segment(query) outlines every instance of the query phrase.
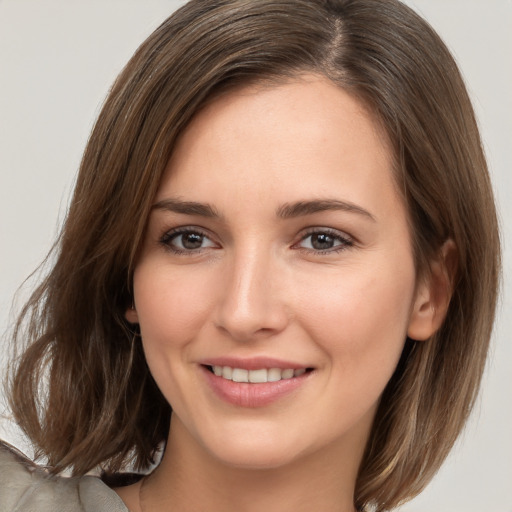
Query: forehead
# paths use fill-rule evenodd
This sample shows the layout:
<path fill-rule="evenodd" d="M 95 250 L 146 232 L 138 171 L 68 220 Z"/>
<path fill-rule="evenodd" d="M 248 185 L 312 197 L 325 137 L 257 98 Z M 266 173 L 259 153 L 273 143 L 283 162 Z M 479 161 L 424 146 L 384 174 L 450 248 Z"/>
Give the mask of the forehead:
<path fill-rule="evenodd" d="M 168 195 L 184 195 L 193 200 L 209 202 L 215 186 L 220 199 L 233 202 L 234 195 L 250 192 L 269 203 L 276 193 L 286 191 L 289 201 L 303 200 L 306 195 L 329 196 L 335 191 L 351 201 L 361 200 L 360 192 L 366 190 L 366 201 L 371 201 L 368 192 L 380 194 L 379 187 L 394 195 L 393 155 L 385 135 L 380 125 L 362 102 L 325 78 L 313 75 L 307 75 L 279 84 L 262 83 L 230 91 L 217 97 L 195 116 L 178 141 L 165 173 L 157 197 L 157 201 Z"/>

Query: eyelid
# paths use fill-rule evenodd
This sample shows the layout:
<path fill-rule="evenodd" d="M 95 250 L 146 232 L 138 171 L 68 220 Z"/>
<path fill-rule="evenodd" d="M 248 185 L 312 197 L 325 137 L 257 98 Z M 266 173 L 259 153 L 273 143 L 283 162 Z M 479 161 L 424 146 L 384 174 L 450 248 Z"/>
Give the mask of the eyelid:
<path fill-rule="evenodd" d="M 191 256 L 198 255 L 207 250 L 221 247 L 215 236 L 208 230 L 195 225 L 188 225 L 184 226 L 179 226 L 165 230 L 162 235 L 158 238 L 158 243 L 163 246 L 166 250 L 175 254 Z M 313 226 L 305 229 L 299 235 L 299 240 L 292 244 L 291 249 L 300 250 L 314 255 L 333 254 L 349 249 L 355 245 L 356 241 L 354 237 L 343 231 L 328 227 Z M 191 249 L 181 248 L 172 244 L 172 241 L 180 235 L 190 233 L 197 234 L 211 242 L 211 245 Z M 330 248 L 324 249 L 318 249 L 305 247 L 301 247 L 300 244 L 309 237 L 316 234 L 324 234 L 330 236 L 339 243 Z"/>
<path fill-rule="evenodd" d="M 294 249 L 306 251 L 309 253 L 321 255 L 322 254 L 330 254 L 337 253 L 349 249 L 355 245 L 355 239 L 351 235 L 333 228 L 323 227 L 312 227 L 307 229 L 302 233 L 301 233 L 299 241 L 293 244 Z M 299 244 L 311 236 L 317 234 L 325 234 L 341 242 L 341 243 L 328 249 L 315 249 L 300 247 Z"/>
<path fill-rule="evenodd" d="M 175 254 L 186 255 L 191 256 L 200 254 L 205 250 L 220 246 L 214 239 L 214 238 L 209 232 L 209 231 L 197 226 L 180 226 L 174 228 L 168 229 L 159 237 L 158 242 L 161 245 L 167 250 Z M 173 240 L 181 235 L 188 233 L 197 234 L 209 240 L 212 244 L 211 246 L 196 248 L 198 249 L 182 249 L 171 244 L 172 240 Z"/>

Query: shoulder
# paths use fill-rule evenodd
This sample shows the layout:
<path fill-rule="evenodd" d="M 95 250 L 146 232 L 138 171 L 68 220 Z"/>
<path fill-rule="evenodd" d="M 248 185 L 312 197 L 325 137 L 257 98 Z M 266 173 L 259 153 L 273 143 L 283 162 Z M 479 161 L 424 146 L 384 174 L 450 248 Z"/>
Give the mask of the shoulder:
<path fill-rule="evenodd" d="M 90 476 L 71 478 L 50 475 L 47 471 L 33 463 L 14 448 L 0 441 L 0 511 L 5 512 L 52 512 L 58 510 L 62 512 L 128 512 L 122 501 L 115 492 L 108 487 L 98 478 Z"/>

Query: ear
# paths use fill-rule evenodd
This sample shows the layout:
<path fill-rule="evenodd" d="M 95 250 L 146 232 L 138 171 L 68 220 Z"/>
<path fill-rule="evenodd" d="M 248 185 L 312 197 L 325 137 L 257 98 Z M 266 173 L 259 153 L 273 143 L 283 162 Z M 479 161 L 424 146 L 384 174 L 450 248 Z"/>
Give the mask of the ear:
<path fill-rule="evenodd" d="M 415 300 L 411 314 L 407 335 L 411 339 L 419 341 L 426 340 L 432 336 L 441 326 L 446 316 L 452 294 L 457 268 L 457 250 L 454 241 L 449 239 L 442 246 L 436 259 L 430 263 L 430 273 L 417 286 Z"/>
<path fill-rule="evenodd" d="M 139 324 L 138 315 L 134 304 L 132 304 L 132 306 L 126 309 L 125 313 L 125 317 L 128 322 L 132 324 Z"/>

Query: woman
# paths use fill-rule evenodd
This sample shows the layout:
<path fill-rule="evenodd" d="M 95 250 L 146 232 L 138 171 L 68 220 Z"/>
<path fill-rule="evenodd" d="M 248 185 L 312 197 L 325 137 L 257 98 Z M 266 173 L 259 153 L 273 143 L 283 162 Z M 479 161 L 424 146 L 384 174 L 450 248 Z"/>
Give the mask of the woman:
<path fill-rule="evenodd" d="M 77 477 L 100 466 L 112 491 L 96 479 L 47 480 L 25 471 L 13 454 L 4 450 L 9 506 L 42 506 L 46 495 L 51 510 L 59 493 L 78 495 L 88 509 L 147 511 L 257 509 L 388 510 L 419 493 L 441 464 L 465 422 L 478 389 L 493 319 L 499 268 L 499 246 L 492 195 L 472 108 L 454 61 L 438 37 L 417 15 L 396 1 L 203 1 L 190 2 L 165 22 L 139 49 L 114 85 L 89 141 L 53 268 L 24 311 L 16 335 L 30 340 L 12 379 L 11 404 L 17 420 L 48 460 L 54 474 L 69 467 Z M 149 469 L 162 447 L 162 460 L 150 476 L 128 482 L 114 476 L 132 460 L 137 470 Z M 49 361 L 49 385 L 42 398 L 38 376 Z"/>

